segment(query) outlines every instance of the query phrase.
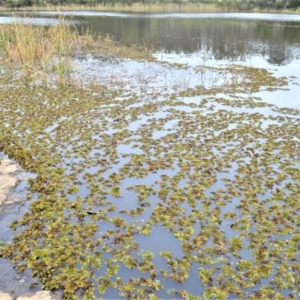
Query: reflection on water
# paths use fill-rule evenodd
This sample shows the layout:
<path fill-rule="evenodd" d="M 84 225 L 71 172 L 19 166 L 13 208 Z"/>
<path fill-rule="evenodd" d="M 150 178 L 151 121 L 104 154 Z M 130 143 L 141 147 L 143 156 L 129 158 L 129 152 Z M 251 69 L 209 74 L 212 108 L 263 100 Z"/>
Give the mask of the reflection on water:
<path fill-rule="evenodd" d="M 163 53 L 190 54 L 197 53 L 205 58 L 211 57 L 217 60 L 228 60 L 232 62 L 239 62 L 248 61 L 253 56 L 259 55 L 272 65 L 285 65 L 300 57 L 300 40 L 299 36 L 300 24 L 300 15 L 237 13 L 223 13 L 143 14 L 138 14 L 107 12 L 83 12 L 41 12 L 32 15 L 34 24 L 54 24 L 53 20 L 59 16 L 71 17 L 80 31 L 90 28 L 97 34 L 113 36 L 117 40 L 128 45 L 138 44 L 153 48 Z M 0 17 L 0 23 L 7 23 L 13 20 L 7 17 Z M 53 16 L 52 20 L 49 15 Z"/>
<path fill-rule="evenodd" d="M 255 14 L 243 14 L 240 20 L 241 14 L 205 14 L 161 15 L 148 16 L 143 15 L 121 14 L 104 15 L 74 15 L 74 19 L 81 21 L 84 28 L 91 27 L 94 31 L 103 35 L 110 35 L 126 44 L 142 44 L 156 49 L 164 53 L 189 54 L 201 52 L 218 60 L 229 60 L 235 62 L 245 61 L 254 56 L 259 55 L 271 64 L 276 65 L 284 65 L 300 57 L 300 41 L 299 36 L 300 20 L 299 16 Z"/>
<path fill-rule="evenodd" d="M 35 25 L 42 26 L 48 26 L 57 25 L 61 22 L 59 20 L 52 18 L 45 17 L 45 18 L 30 18 L 26 16 L 27 17 L 22 17 L 1 16 L 0 14 L 0 24 L 12 24 L 19 23 Z M 74 22 L 70 20 L 67 20 L 68 24 L 73 24 Z"/>
<path fill-rule="evenodd" d="M 233 19 L 268 20 L 275 21 L 273 20 L 288 21 L 300 21 L 300 16 L 298 15 L 281 14 L 249 13 L 137 13 L 122 13 L 118 12 L 82 11 L 62 11 L 48 12 L 38 12 L 39 15 L 60 15 L 66 16 L 70 15 L 75 16 L 101 16 L 131 18 L 167 18 L 188 19 L 186 18 L 194 19 L 198 19 L 211 18 L 215 19 L 218 18 L 229 19 Z"/>

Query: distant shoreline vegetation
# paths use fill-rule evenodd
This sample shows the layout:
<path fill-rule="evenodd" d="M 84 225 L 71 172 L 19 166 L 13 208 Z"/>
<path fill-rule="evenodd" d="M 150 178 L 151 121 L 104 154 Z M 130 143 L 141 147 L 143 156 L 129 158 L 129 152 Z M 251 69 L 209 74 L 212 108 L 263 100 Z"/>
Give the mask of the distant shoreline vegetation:
<path fill-rule="evenodd" d="M 3 9 L 22 9 L 51 10 L 55 9 L 64 10 L 100 10 L 129 11 L 143 12 L 160 11 L 194 11 L 243 11 L 260 12 L 262 11 L 288 13 L 300 13 L 300 0 L 193 0 L 189 1 L 183 0 L 161 0 L 159 1 L 149 0 L 138 1 L 132 0 L 53 0 L 0 0 L 0 6 Z"/>

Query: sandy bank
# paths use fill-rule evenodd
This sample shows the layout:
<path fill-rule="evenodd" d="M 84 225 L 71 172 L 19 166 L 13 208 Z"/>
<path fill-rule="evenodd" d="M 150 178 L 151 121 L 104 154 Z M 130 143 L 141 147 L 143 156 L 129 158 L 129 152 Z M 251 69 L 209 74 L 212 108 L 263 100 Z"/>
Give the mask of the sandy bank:
<path fill-rule="evenodd" d="M 12 160 L 8 159 L 4 159 L 0 157 L 0 214 L 5 206 L 21 200 L 21 197 L 19 193 L 15 191 L 17 186 L 20 181 L 26 179 L 24 174 L 18 164 Z M 17 297 L 13 296 L 6 292 L 0 291 L 0 300 L 57 300 L 61 298 L 48 291 L 41 291 L 34 293 L 29 293 L 25 295 Z M 10 290 L 13 290 L 13 287 L 10 287 Z M 7 270 L 4 272 L 7 273 Z M 1 272 L 0 276 L 2 276 Z"/>

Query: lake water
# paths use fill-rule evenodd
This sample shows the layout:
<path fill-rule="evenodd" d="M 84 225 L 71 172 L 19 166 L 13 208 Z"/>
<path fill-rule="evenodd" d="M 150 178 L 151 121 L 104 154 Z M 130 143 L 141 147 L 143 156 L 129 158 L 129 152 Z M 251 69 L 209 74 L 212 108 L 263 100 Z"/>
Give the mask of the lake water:
<path fill-rule="evenodd" d="M 68 200 L 85 210 L 84 225 L 69 212 L 74 206 L 69 207 L 64 216 L 67 220 L 84 227 L 89 222 L 98 226 L 95 239 L 101 239 L 103 247 L 96 248 L 103 254 L 103 268 L 96 269 L 93 284 L 100 287 L 94 295 L 108 299 L 125 298 L 147 299 L 147 290 L 161 299 L 178 298 L 182 295 L 204 296 L 208 299 L 287 297 L 290 293 L 297 298 L 299 283 L 299 194 L 300 104 L 300 15 L 235 13 L 131 14 L 108 12 L 92 12 L 56 13 L 40 12 L 29 17 L 31 23 L 51 25 L 62 13 L 80 32 L 90 28 L 95 34 L 108 35 L 126 45 L 138 44 L 154 49 L 155 62 L 125 60 L 100 60 L 94 54 L 74 59 L 84 86 L 85 74 L 92 75 L 95 82 L 105 84 L 122 92 L 101 104 L 101 96 L 73 91 L 71 99 L 67 95 L 57 102 L 44 94 L 45 100 L 56 104 L 50 113 L 58 118 L 41 125 L 38 135 L 59 158 L 59 166 L 65 169 L 67 180 L 62 183 L 67 192 L 70 182 L 79 187 L 67 195 Z M 24 135 L 32 138 L 34 134 L 33 120 L 24 120 L 17 116 L 6 121 L 12 126 L 29 126 L 33 133 L 26 129 Z M 6 15 L 0 18 L 0 23 L 9 23 L 13 20 Z M 49 247 L 43 234 L 39 241 L 45 249 Z M 95 214 L 101 207 L 110 219 Z M 88 97 L 100 97 L 90 108 Z M 7 229 L 0 237 L 7 240 L 12 233 Z M 123 218 L 128 226 L 117 225 L 118 217 Z M 39 147 L 39 141 L 35 140 L 26 147 Z M 78 256 L 78 269 L 84 264 L 82 258 Z M 40 116 L 47 115 L 47 104 L 44 111 L 39 111 Z M 27 110 L 20 102 L 19 111 Z M 79 103 L 87 101 L 87 108 Z M 115 275 L 114 266 L 120 267 Z M 9 290 L 5 282 L 2 289 Z M 129 234 L 133 227 L 137 232 Z M 30 211 L 25 204 L 24 212 Z M 8 218 L 2 225 L 7 227 Z M 111 204 L 102 203 L 103 198 Z M 41 194 L 44 200 L 49 196 Z"/>
<path fill-rule="evenodd" d="M 282 66 L 300 58 L 299 33 L 300 15 L 275 14 L 240 13 L 205 13 L 141 14 L 133 14 L 101 12 L 67 12 L 63 13 L 55 12 L 42 12 L 37 14 L 33 21 L 38 24 L 51 24 L 57 16 L 64 15 L 72 18 L 78 28 L 90 28 L 93 32 L 104 36 L 109 35 L 127 45 L 140 44 L 168 54 L 185 55 L 199 53 L 205 54 L 206 58 L 211 58 L 217 61 L 246 62 L 253 62 L 253 58 L 259 56 L 272 65 Z M 1 17 L 0 22 L 9 22 L 9 18 Z"/>

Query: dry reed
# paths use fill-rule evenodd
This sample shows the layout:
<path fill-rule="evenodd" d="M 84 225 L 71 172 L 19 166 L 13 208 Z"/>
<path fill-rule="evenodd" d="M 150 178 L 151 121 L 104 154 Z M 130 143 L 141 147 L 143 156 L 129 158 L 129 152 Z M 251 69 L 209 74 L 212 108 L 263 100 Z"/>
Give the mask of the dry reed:
<path fill-rule="evenodd" d="M 66 78 L 66 74 L 70 71 L 70 55 L 72 47 L 77 43 L 77 34 L 61 19 L 57 25 L 47 27 L 34 25 L 29 23 L 27 19 L 20 21 L 16 17 L 13 24 L 0 25 L 0 53 L 2 62 L 11 68 L 15 69 L 20 66 L 22 71 L 22 75 L 27 78 L 37 76 L 46 80 L 46 76 L 49 70 L 55 71 L 57 77 L 57 81 L 63 83 Z"/>
<path fill-rule="evenodd" d="M 100 57 L 106 56 L 112 57 L 124 57 L 138 59 L 144 58 L 151 59 L 150 51 L 136 46 L 132 47 L 126 47 L 116 42 L 110 37 L 95 37 L 89 30 L 80 35 L 74 27 L 67 23 L 63 18 L 59 19 L 57 24 L 52 26 L 37 26 L 29 22 L 29 19 L 22 19 L 15 18 L 14 23 L 10 24 L 0 25 L 0 61 L 7 69 L 12 71 L 21 70 L 21 75 L 26 78 L 31 79 L 38 79 L 44 83 L 46 83 L 55 75 L 56 82 L 63 85 L 72 81 L 72 60 L 78 53 L 83 54 L 91 53 Z"/>

